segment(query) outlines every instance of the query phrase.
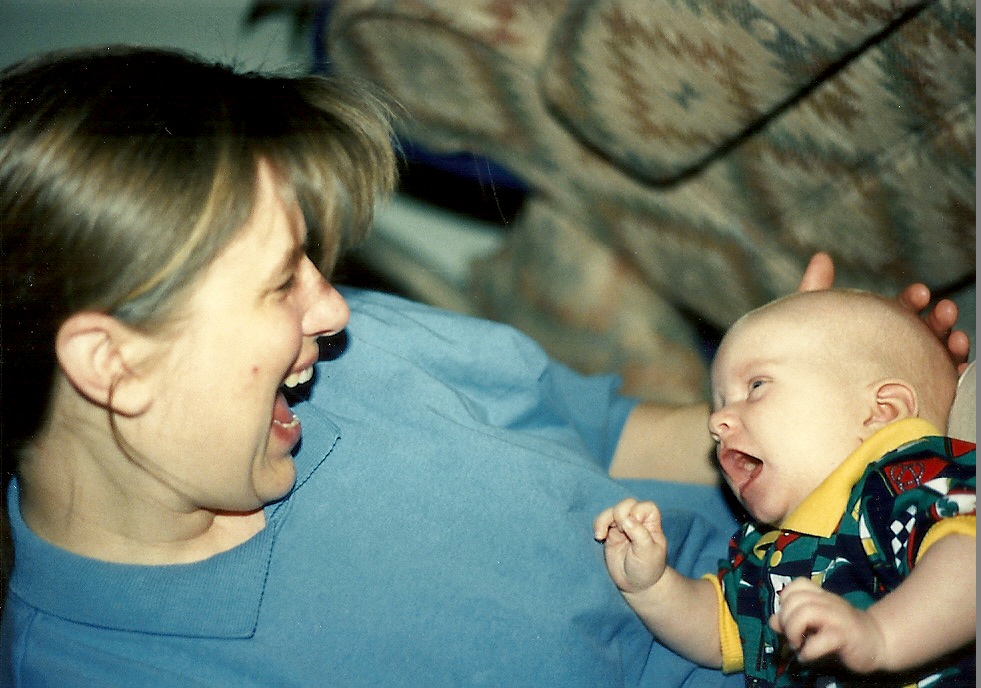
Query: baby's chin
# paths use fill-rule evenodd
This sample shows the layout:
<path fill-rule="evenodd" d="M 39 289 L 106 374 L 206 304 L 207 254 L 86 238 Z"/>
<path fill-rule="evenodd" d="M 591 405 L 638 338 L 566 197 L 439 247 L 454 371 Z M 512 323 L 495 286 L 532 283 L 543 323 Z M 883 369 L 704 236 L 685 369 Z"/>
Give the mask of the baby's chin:
<path fill-rule="evenodd" d="M 750 505 L 740 499 L 740 502 L 755 522 L 775 528 L 778 528 L 790 512 L 786 510 L 776 508 L 772 505 L 758 504 L 760 505 Z"/>

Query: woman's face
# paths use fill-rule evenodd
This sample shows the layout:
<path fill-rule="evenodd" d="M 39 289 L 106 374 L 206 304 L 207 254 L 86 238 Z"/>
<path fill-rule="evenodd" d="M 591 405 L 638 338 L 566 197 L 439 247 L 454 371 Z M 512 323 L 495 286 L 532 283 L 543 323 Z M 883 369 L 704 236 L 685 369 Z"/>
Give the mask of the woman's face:
<path fill-rule="evenodd" d="M 306 229 L 297 205 L 283 202 L 268 167 L 261 165 L 256 205 L 242 232 L 216 259 L 193 292 L 175 331 L 162 344 L 162 359 L 149 372 L 154 392 L 153 403 L 132 431 L 123 428 L 123 438 L 141 440 L 134 446 L 147 472 L 186 507 L 235 512 L 251 511 L 284 495 L 292 487 L 296 473 L 291 453 L 300 436 L 300 427 L 281 394 L 282 385 L 308 380 L 318 356 L 317 337 L 344 329 L 350 314 L 345 300 L 325 280 L 303 251 Z"/>

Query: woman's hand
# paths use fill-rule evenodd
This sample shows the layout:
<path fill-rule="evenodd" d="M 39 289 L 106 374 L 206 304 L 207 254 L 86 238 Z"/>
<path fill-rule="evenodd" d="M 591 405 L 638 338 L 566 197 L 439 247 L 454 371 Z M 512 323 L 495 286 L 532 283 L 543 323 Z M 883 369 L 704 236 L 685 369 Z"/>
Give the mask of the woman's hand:
<path fill-rule="evenodd" d="M 958 318 L 958 310 L 956 304 L 946 298 L 937 303 L 924 319 L 931 331 L 946 345 L 951 358 L 960 373 L 966 368 L 970 349 L 970 340 L 966 333 L 953 330 Z M 820 252 L 811 257 L 797 291 L 812 291 L 832 288 L 834 280 L 834 267 L 832 259 L 828 253 Z M 901 304 L 918 314 L 929 306 L 931 297 L 930 289 L 921 283 L 914 283 L 905 288 L 896 298 Z"/>
<path fill-rule="evenodd" d="M 931 311 L 927 313 L 924 319 L 928 326 L 940 340 L 945 342 L 949 353 L 960 374 L 967 367 L 970 350 L 970 339 L 965 332 L 958 330 L 953 330 L 958 318 L 958 307 L 954 302 L 948 299 L 942 299 L 936 303 Z M 931 294 L 929 288 L 919 283 L 914 283 L 903 290 L 897 298 L 903 305 L 913 311 L 919 313 L 930 305 Z"/>

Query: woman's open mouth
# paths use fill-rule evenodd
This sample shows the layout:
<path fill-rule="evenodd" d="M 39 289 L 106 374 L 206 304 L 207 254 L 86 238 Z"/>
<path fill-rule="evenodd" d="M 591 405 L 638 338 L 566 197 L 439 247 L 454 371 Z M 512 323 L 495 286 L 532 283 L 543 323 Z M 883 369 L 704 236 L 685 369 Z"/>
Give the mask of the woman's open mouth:
<path fill-rule="evenodd" d="M 298 388 L 307 383 L 313 378 L 315 368 L 311 365 L 302 370 L 288 375 L 277 393 L 272 416 L 272 426 L 274 434 L 285 444 L 292 448 L 298 443 L 302 430 L 299 418 L 293 413 L 288 398 L 299 399 Z"/>
<path fill-rule="evenodd" d="M 276 395 L 271 426 L 271 434 L 281 446 L 280 450 L 291 451 L 299 441 L 302 430 L 299 419 L 294 413 L 290 407 L 282 390 L 279 390 Z"/>
<path fill-rule="evenodd" d="M 314 374 L 314 367 L 312 365 L 299 372 L 290 374 L 285 379 L 284 384 L 286 388 L 293 389 L 311 380 Z"/>
<path fill-rule="evenodd" d="M 280 391 L 285 397 L 290 406 L 292 406 L 307 399 L 309 395 L 309 384 L 314 376 L 314 363 L 298 372 L 292 373 L 287 376 L 280 388 Z"/>

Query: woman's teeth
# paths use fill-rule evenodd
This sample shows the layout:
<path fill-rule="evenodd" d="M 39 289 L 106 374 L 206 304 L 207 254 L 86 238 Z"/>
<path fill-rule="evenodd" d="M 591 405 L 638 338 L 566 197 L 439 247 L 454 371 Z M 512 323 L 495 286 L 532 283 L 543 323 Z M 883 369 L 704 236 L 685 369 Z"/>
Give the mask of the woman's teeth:
<path fill-rule="evenodd" d="M 300 419 L 294 414 L 289 422 L 282 422 L 273 418 L 273 423 L 278 426 L 287 429 L 294 428 L 300 425 Z"/>
<path fill-rule="evenodd" d="M 285 379 L 284 384 L 286 388 L 294 388 L 309 381 L 313 377 L 314 371 L 313 365 L 299 372 L 291 374 Z"/>

